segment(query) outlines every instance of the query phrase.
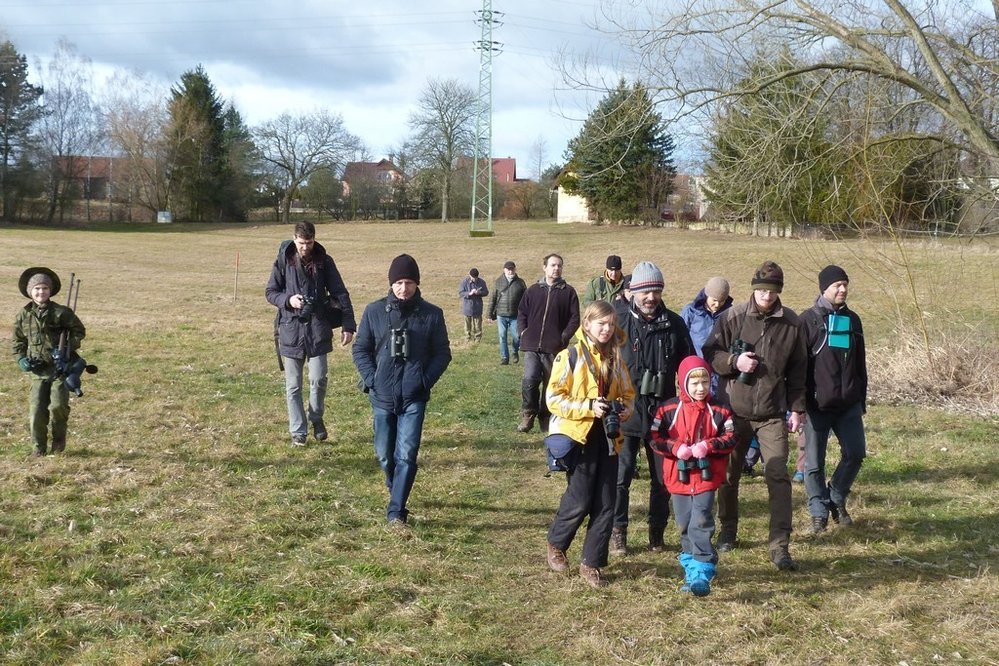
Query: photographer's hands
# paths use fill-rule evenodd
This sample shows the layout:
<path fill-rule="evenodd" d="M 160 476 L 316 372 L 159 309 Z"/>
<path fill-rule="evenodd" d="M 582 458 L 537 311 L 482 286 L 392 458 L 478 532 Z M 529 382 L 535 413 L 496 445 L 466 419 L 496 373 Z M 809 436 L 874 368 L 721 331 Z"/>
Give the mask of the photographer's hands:
<path fill-rule="evenodd" d="M 301 309 L 304 304 L 304 299 L 303 295 L 299 294 L 295 294 L 288 299 L 288 303 L 291 308 L 296 309 Z"/>

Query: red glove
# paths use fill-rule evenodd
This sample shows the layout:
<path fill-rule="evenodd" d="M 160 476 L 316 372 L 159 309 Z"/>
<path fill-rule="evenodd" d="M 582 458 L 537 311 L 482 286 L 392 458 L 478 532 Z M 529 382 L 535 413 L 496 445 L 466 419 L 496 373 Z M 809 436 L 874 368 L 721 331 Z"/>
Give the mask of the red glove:
<path fill-rule="evenodd" d="M 693 457 L 700 459 L 705 458 L 708 454 L 709 450 L 709 446 L 707 442 L 702 440 L 696 443 L 690 447 Z"/>
<path fill-rule="evenodd" d="M 693 456 L 691 447 L 687 444 L 682 444 L 675 450 L 675 456 L 680 460 L 688 460 Z"/>

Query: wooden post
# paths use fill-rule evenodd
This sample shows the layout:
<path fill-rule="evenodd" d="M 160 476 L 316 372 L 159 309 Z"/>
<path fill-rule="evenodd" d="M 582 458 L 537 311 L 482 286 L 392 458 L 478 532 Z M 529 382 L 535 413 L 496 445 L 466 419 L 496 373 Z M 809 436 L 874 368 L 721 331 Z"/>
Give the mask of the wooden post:
<path fill-rule="evenodd" d="M 239 251 L 236 252 L 235 267 L 234 285 L 233 300 L 234 305 L 237 301 L 238 287 L 239 265 Z"/>

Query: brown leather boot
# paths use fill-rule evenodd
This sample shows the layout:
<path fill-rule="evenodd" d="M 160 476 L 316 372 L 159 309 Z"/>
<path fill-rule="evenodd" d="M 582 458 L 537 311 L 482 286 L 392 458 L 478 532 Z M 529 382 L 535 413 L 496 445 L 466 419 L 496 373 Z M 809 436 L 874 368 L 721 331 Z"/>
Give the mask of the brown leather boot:
<path fill-rule="evenodd" d="M 51 446 L 51 453 L 55 454 L 64 452 L 66 444 L 64 440 L 53 440 Z"/>
<path fill-rule="evenodd" d="M 581 563 L 579 569 L 580 576 L 584 581 L 592 587 L 597 588 L 607 587 L 608 581 L 603 577 L 599 568 L 589 566 Z"/>
<path fill-rule="evenodd" d="M 533 426 L 536 414 L 529 412 L 523 412 L 521 420 L 517 427 L 517 431 L 523 433 L 530 432 Z"/>
<path fill-rule="evenodd" d="M 567 571 L 569 567 L 568 561 L 564 551 L 549 543 L 547 545 L 547 561 L 550 568 L 557 573 L 563 573 Z"/>

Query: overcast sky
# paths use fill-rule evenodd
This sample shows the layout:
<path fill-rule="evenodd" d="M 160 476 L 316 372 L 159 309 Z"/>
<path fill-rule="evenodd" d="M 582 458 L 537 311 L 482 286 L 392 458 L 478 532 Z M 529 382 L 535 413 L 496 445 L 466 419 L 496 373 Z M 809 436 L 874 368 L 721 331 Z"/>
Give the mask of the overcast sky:
<path fill-rule="evenodd" d="M 81 54 L 92 59 L 99 81 L 119 67 L 147 72 L 169 88 L 184 72 L 202 64 L 223 99 L 233 102 L 248 124 L 255 125 L 285 112 L 307 112 L 323 107 L 342 115 L 348 130 L 364 139 L 374 160 L 383 157 L 407 137 L 407 119 L 429 77 L 455 78 L 478 90 L 480 57 L 474 46 L 482 32 L 475 20 L 482 0 L 379 0 L 375 2 L 339 0 L 0 0 L 0 35 L 10 39 L 35 71 L 36 58 L 47 62 L 61 36 L 73 43 Z M 518 159 L 518 176 L 535 176 L 530 149 L 541 135 L 547 142 L 546 164 L 560 163 L 567 141 L 579 131 L 580 122 L 597 98 L 565 90 L 554 64 L 559 51 L 579 54 L 608 44 L 590 28 L 600 0 L 493 0 L 492 9 L 503 23 L 494 29 L 493 40 L 502 44 L 493 64 L 493 155 Z"/>

